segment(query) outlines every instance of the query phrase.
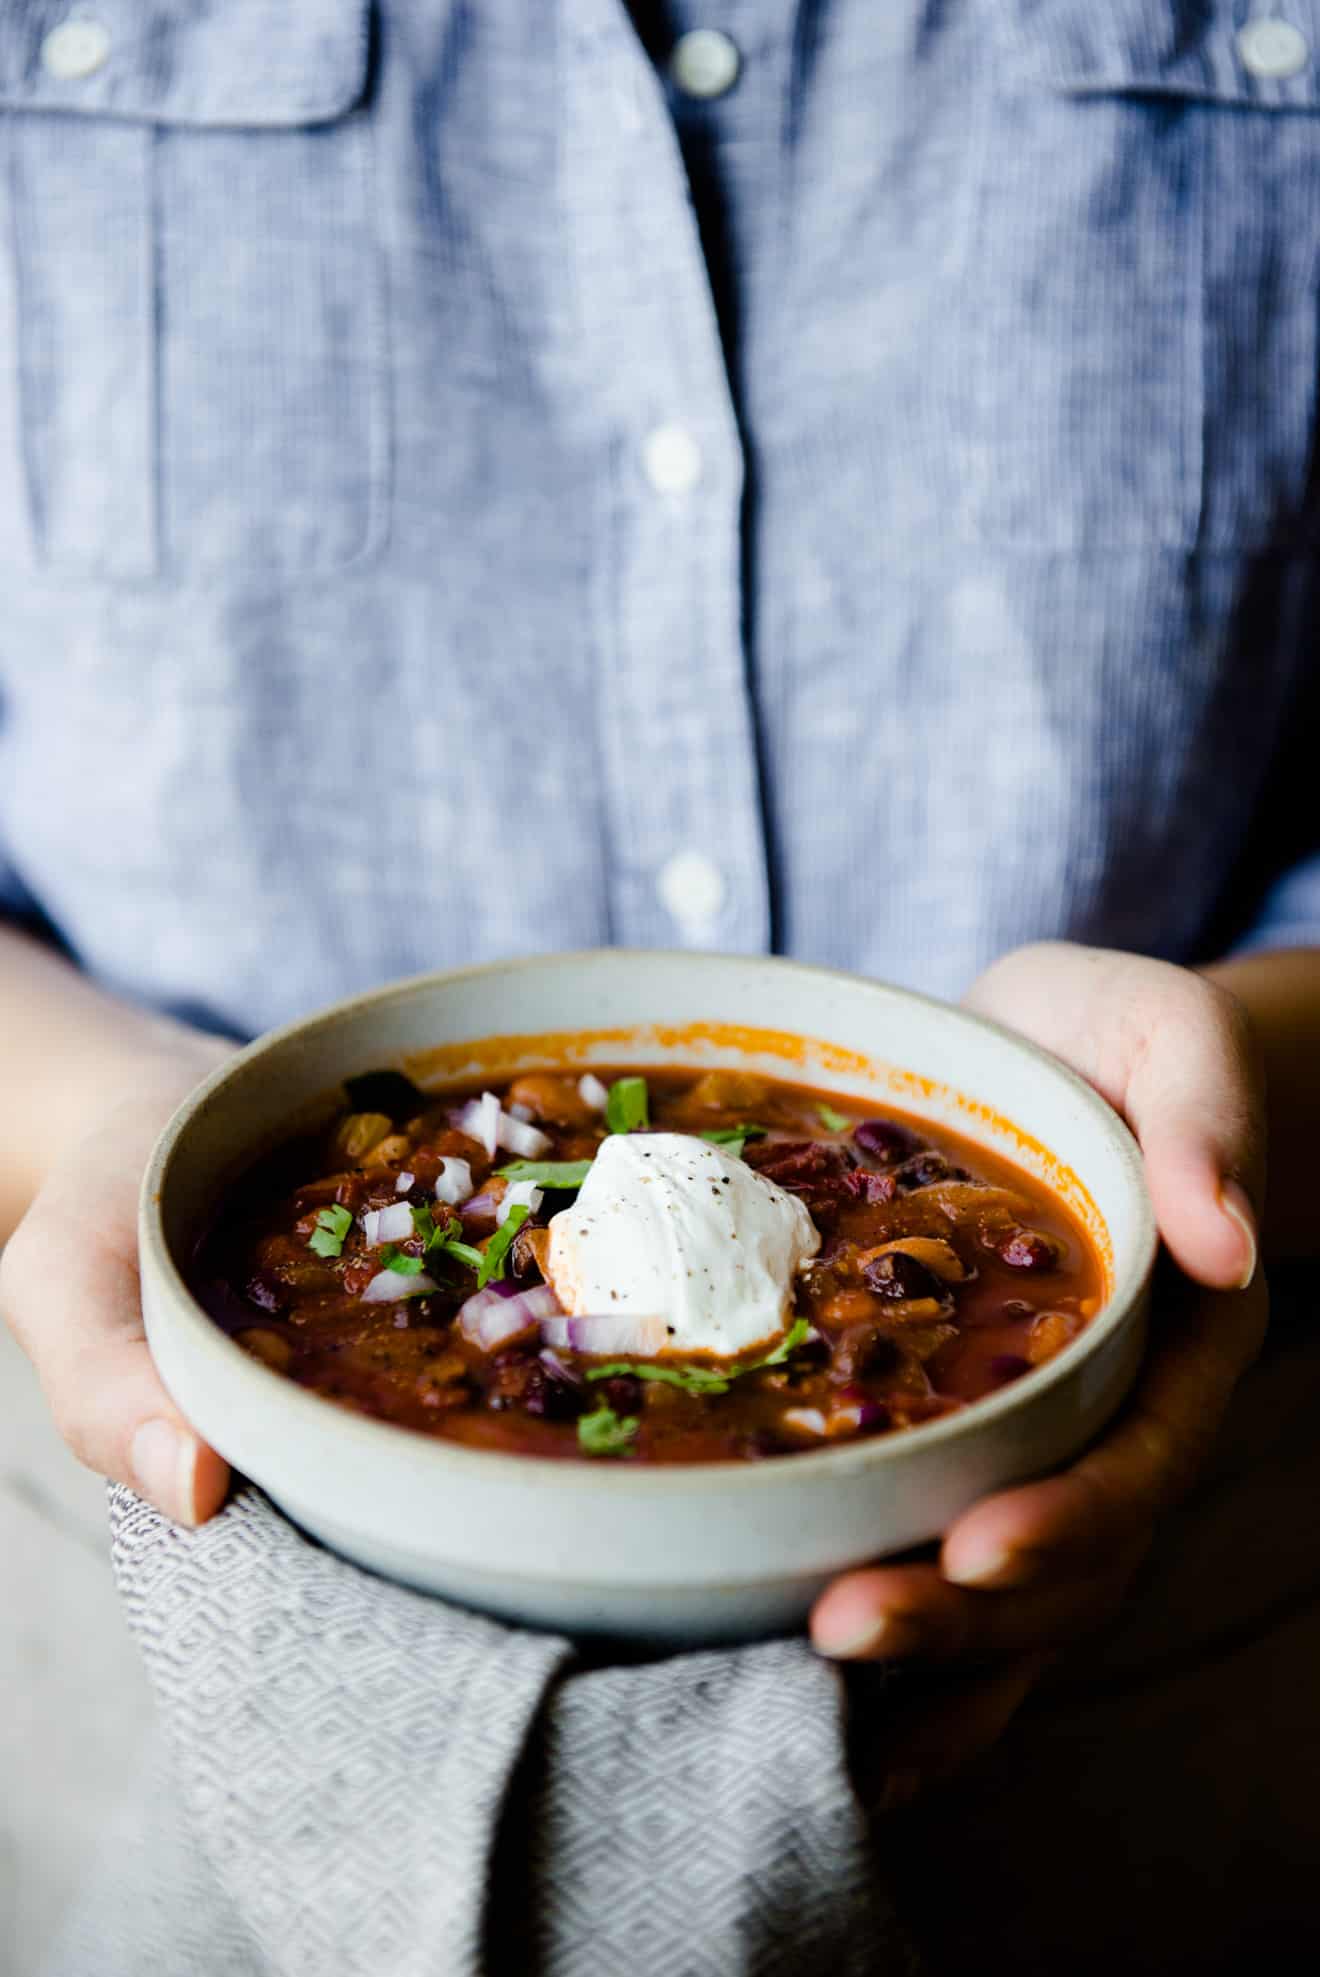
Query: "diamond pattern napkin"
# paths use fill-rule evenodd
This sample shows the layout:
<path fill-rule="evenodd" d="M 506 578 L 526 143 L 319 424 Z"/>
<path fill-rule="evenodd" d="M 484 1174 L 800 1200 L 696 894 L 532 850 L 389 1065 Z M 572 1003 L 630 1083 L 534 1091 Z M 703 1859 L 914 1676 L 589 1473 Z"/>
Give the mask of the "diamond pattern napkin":
<path fill-rule="evenodd" d="M 839 1673 L 797 1640 L 598 1666 L 561 1637 L 515 1629 L 371 1576 L 306 1539 L 250 1486 L 201 1531 L 177 1529 L 122 1487 L 110 1491 L 115 1572 L 159 1702 L 165 1748 L 80 1906 L 52 1967 L 59 1977 L 523 1977 L 790 1977 L 790 1973 L 912 1977 L 917 1958 L 882 1893 L 847 1765 L 845 1689 Z"/>

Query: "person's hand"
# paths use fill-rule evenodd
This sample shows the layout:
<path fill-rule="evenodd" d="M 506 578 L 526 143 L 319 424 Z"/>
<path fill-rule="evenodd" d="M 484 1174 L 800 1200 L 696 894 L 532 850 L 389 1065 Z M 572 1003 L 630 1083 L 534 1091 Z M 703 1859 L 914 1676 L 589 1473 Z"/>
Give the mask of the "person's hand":
<path fill-rule="evenodd" d="M 58 1429 L 78 1459 L 103 1475 L 129 1484 L 175 1521 L 192 1524 L 208 1518 L 224 1500 L 228 1471 L 222 1459 L 197 1438 L 165 1391 L 148 1351 L 140 1309 L 136 1227 L 138 1188 L 151 1147 L 176 1106 L 227 1051 L 216 1039 L 183 1033 L 167 1048 L 159 1045 L 117 1068 L 112 1081 L 119 1095 L 101 1100 L 84 1136 L 53 1161 L 30 1207 L 0 1255 L 0 1309 L 36 1368 Z"/>
<path fill-rule="evenodd" d="M 1190 1488 L 1211 1446 L 1235 1384 L 1261 1347 L 1268 1303 L 1257 1263 L 1257 1228 L 1264 1181 L 1263 1084 L 1245 1011 L 1230 995 L 1195 974 L 1163 963 L 1064 944 L 1044 944 L 1017 950 L 985 972 L 966 998 L 969 1008 L 1018 1029 L 1074 1067 L 1124 1116 L 1141 1144 L 1162 1239 L 1184 1278 L 1156 1301 L 1149 1358 L 1132 1399 L 1104 1439 L 1064 1473 L 984 1499 L 961 1516 L 945 1535 L 938 1564 L 898 1563 L 850 1573 L 834 1582 L 817 1603 L 810 1626 L 816 1648 L 839 1659 L 906 1662 L 948 1672 L 947 1692 L 903 1726 L 887 1759 L 887 1804 L 901 1804 L 994 1742 L 1051 1657 L 1113 1616 L 1151 1539 L 1157 1517 Z"/>

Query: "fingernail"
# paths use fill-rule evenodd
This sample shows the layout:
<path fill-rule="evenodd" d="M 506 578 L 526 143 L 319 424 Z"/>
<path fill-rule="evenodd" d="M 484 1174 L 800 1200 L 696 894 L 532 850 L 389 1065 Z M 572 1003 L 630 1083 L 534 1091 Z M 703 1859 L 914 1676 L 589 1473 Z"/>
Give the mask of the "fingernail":
<path fill-rule="evenodd" d="M 1240 1184 L 1232 1179 L 1221 1184 L 1219 1195 L 1220 1208 L 1245 1239 L 1247 1260 L 1237 1288 L 1245 1289 L 1251 1284 L 1256 1273 L 1258 1258 L 1258 1245 L 1255 1214 L 1251 1202 Z"/>
<path fill-rule="evenodd" d="M 922 1775 L 916 1770 L 899 1770 L 890 1774 L 880 1797 L 880 1811 L 885 1812 L 894 1811 L 912 1802 L 918 1795 L 922 1786 Z"/>
<path fill-rule="evenodd" d="M 193 1442 L 165 1419 L 153 1419 L 143 1424 L 135 1433 L 130 1452 L 132 1467 L 141 1493 L 176 1522 L 195 1523 L 194 1486 L 196 1451 Z"/>
<path fill-rule="evenodd" d="M 827 1631 L 817 1634 L 816 1643 L 820 1651 L 833 1658 L 846 1659 L 862 1658 L 899 1659 L 914 1657 L 922 1651 L 923 1639 L 919 1625 L 906 1616 L 882 1613 L 869 1619 L 865 1626 L 836 1636 Z"/>
<path fill-rule="evenodd" d="M 1018 1560 L 1018 1554 L 1001 1546 L 988 1546 L 980 1549 L 972 1547 L 954 1564 L 941 1564 L 942 1577 L 953 1584 L 970 1587 L 998 1587 L 1005 1579 L 1012 1580 Z"/>

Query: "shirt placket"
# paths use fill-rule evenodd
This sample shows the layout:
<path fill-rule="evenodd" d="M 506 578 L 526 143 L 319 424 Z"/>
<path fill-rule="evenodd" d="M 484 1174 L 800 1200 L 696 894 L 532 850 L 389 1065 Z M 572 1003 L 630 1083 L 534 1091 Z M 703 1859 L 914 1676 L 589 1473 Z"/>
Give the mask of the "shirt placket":
<path fill-rule="evenodd" d="M 618 0 L 575 5 L 565 40 L 564 194 L 569 212 L 590 442 L 601 463 L 593 550 L 595 669 L 612 938 L 622 943 L 759 950 L 770 941 L 769 888 L 753 717 L 743 647 L 741 564 L 742 452 L 713 300 L 681 154 L 662 87 Z"/>

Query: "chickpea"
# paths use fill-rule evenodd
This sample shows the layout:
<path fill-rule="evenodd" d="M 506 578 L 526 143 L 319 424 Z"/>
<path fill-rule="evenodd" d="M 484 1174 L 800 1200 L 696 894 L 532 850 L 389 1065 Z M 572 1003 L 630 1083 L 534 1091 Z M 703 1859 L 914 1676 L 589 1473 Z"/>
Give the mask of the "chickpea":
<path fill-rule="evenodd" d="M 392 1122 L 388 1116 L 380 1113 L 354 1113 L 346 1116 L 337 1127 L 335 1134 L 335 1147 L 349 1162 L 358 1163 L 391 1132 Z"/>

